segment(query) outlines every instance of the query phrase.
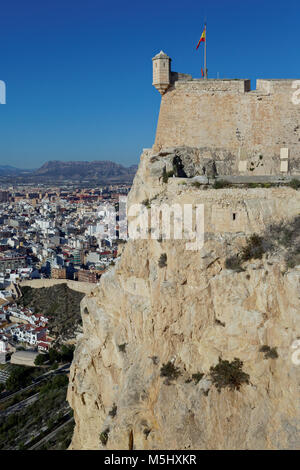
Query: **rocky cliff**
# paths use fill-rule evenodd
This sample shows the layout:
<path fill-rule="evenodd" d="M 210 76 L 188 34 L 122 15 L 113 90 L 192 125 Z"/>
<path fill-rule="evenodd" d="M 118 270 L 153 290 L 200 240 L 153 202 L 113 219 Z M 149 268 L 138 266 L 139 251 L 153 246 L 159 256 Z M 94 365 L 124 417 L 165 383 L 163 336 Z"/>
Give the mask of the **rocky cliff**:
<path fill-rule="evenodd" d="M 101 278 L 101 282 L 81 303 L 84 334 L 79 338 L 71 370 L 68 397 L 74 412 L 76 424 L 71 449 L 295 449 L 300 447 L 299 383 L 300 367 L 292 358 L 292 344 L 300 335 L 300 290 L 299 229 L 300 192 L 287 187 L 213 189 L 195 184 L 192 179 L 161 177 L 167 154 L 154 155 L 151 150 L 145 150 L 129 198 L 129 205 L 142 202 L 145 207 L 162 204 L 205 204 L 205 242 L 202 250 L 188 251 L 185 240 L 150 239 L 132 240 L 127 242 L 115 266 Z"/>

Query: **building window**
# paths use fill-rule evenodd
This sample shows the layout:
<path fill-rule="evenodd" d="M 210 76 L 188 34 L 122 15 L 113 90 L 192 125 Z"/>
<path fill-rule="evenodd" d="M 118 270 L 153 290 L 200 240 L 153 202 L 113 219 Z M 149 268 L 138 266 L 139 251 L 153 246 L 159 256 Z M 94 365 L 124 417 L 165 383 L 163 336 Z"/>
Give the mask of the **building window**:
<path fill-rule="evenodd" d="M 236 213 L 233 213 L 232 215 L 232 219 L 235 220 L 236 220 Z"/>

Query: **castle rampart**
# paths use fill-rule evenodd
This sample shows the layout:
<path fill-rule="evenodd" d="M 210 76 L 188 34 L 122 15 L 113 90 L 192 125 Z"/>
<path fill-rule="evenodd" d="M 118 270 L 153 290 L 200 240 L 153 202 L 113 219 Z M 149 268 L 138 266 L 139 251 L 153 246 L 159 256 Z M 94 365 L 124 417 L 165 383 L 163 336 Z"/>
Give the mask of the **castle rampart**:
<path fill-rule="evenodd" d="M 187 78 L 183 75 L 171 73 L 169 86 L 163 91 L 154 148 L 155 152 L 170 147 L 191 147 L 199 149 L 200 157 L 214 159 L 219 174 L 230 175 L 300 175 L 300 104 L 296 105 L 293 99 L 295 93 L 294 80 L 257 80 L 256 90 L 250 90 L 250 80 L 235 80 L 197 79 Z M 159 75 L 155 80 L 159 83 Z"/>

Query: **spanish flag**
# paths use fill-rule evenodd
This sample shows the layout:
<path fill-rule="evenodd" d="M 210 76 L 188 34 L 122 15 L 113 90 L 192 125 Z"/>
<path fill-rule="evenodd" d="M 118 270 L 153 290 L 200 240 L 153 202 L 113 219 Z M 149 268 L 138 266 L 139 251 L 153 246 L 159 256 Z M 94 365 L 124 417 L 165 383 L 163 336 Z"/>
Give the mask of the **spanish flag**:
<path fill-rule="evenodd" d="M 205 27 L 202 34 L 200 39 L 196 47 L 196 51 L 198 49 L 201 42 L 205 42 L 206 38 L 206 27 Z"/>

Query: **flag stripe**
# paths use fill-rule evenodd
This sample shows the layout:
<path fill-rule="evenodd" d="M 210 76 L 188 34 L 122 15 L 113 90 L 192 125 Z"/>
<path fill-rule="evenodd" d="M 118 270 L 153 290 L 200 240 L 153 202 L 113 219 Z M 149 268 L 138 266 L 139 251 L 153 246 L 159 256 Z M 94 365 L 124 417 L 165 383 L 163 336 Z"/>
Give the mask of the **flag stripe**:
<path fill-rule="evenodd" d="M 205 28 L 198 43 L 196 47 L 196 51 L 198 49 L 201 42 L 205 42 L 206 36 L 205 32 L 206 34 Z"/>

